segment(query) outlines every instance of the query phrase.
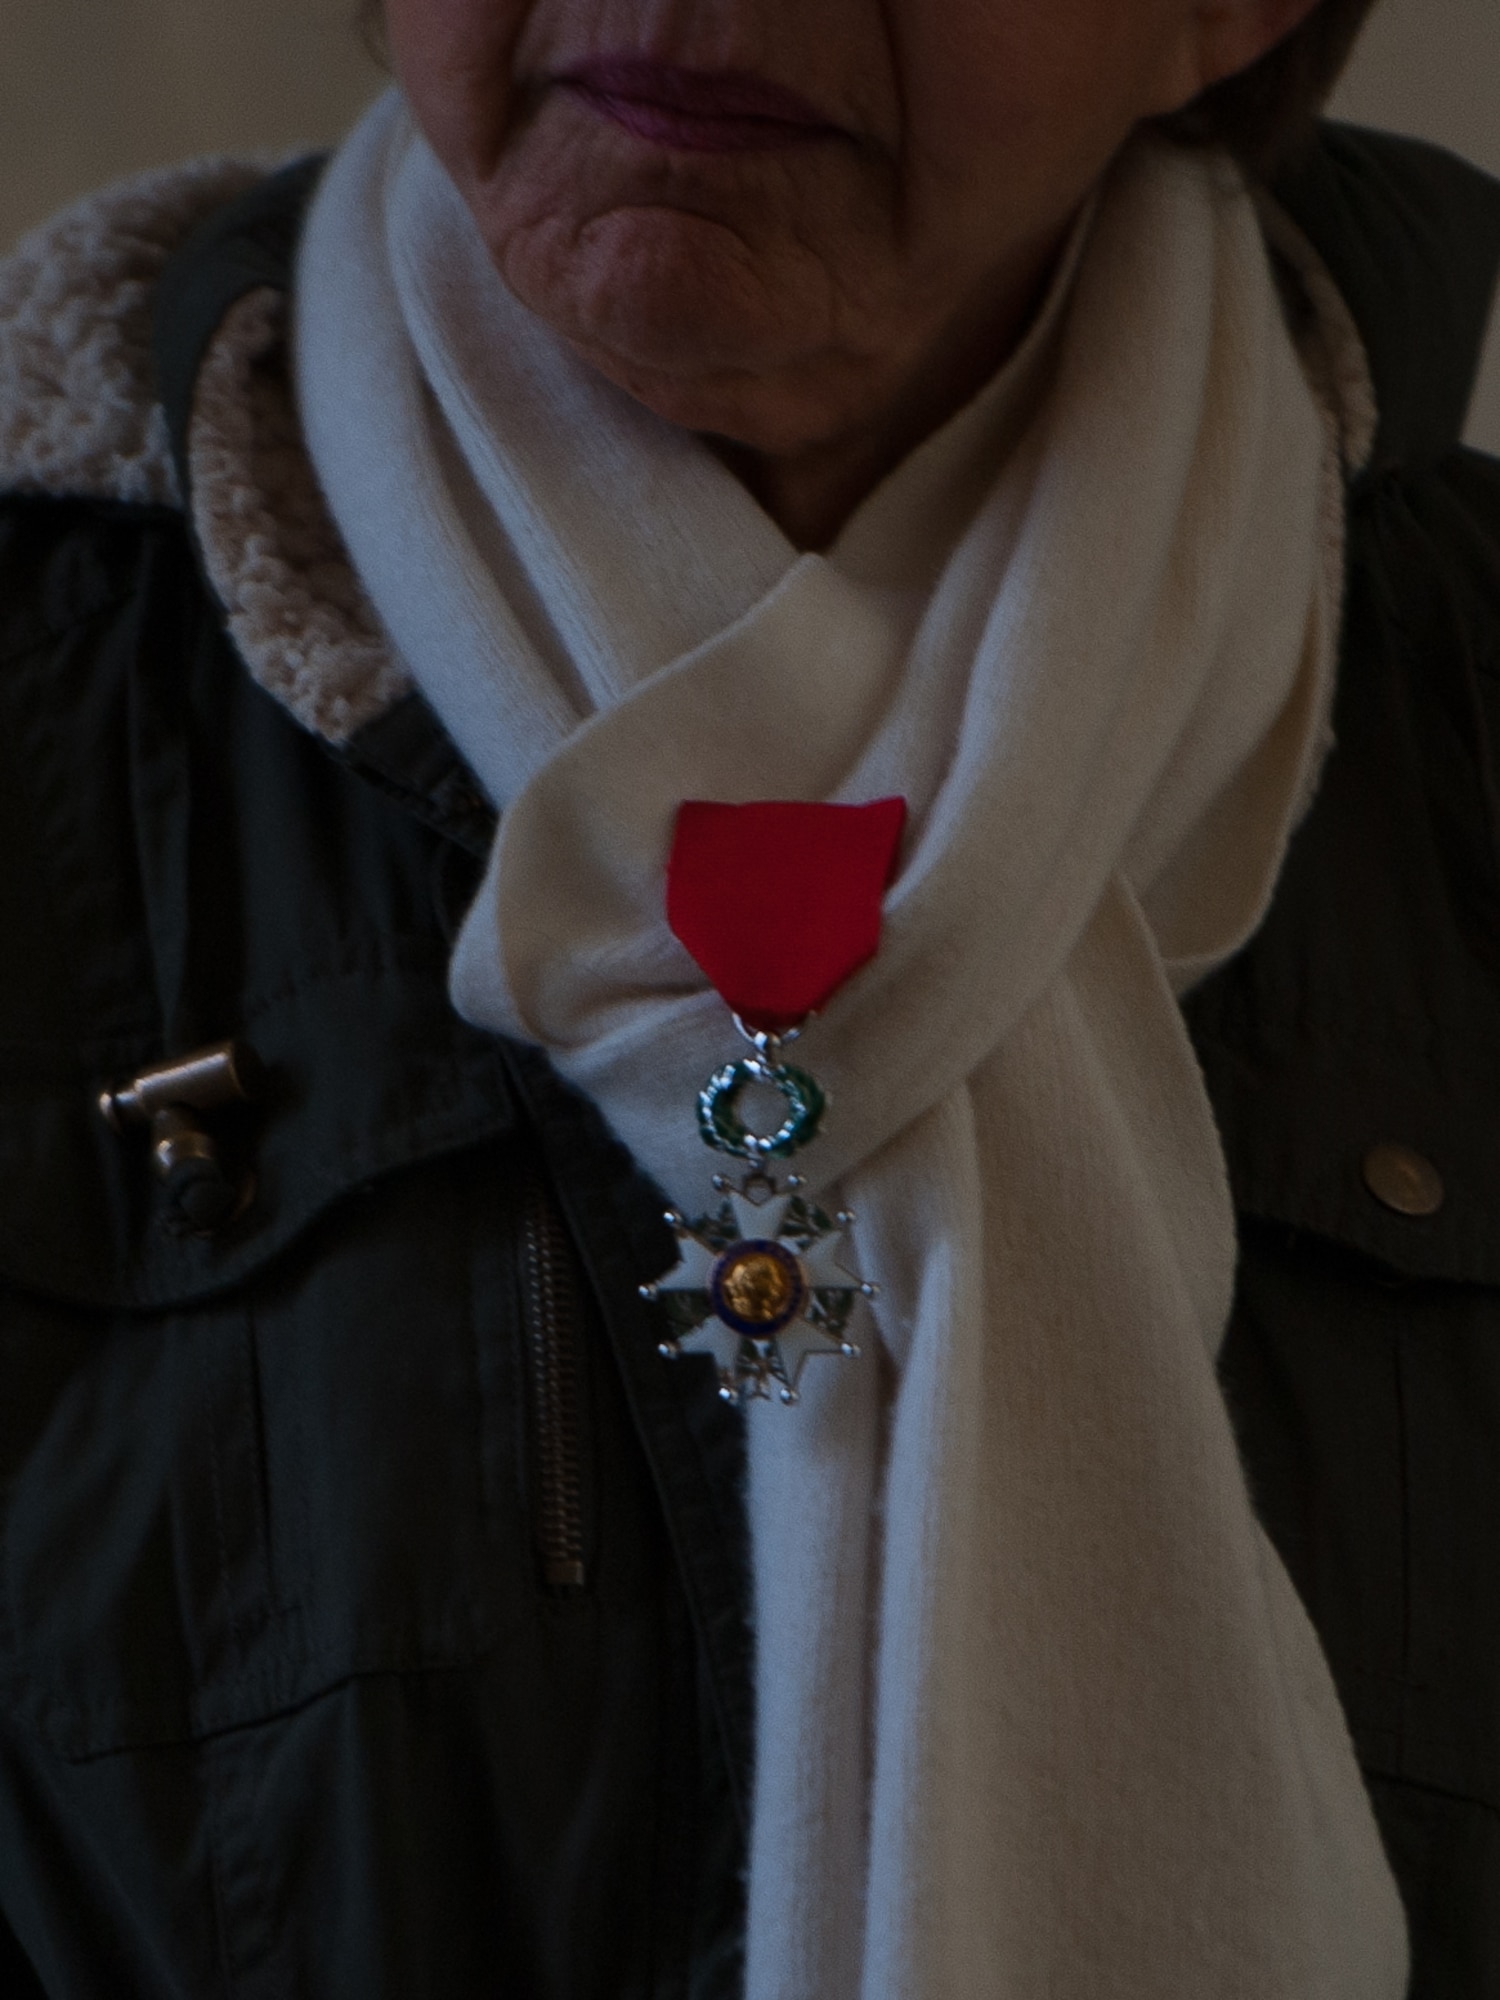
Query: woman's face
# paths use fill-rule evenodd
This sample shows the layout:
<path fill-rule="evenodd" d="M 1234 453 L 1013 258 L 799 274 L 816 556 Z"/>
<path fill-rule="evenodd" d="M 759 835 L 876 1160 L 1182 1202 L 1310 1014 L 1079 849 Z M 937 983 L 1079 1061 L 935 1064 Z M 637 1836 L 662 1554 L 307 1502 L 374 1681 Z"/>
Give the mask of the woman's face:
<path fill-rule="evenodd" d="M 461 191 L 508 285 L 594 365 L 671 421 L 771 454 L 808 449 L 901 390 L 919 369 L 988 373 L 1016 333 L 1072 213 L 1136 121 L 1181 105 L 1206 83 L 1248 63 L 1307 11 L 1311 0 L 387 0 L 392 56 L 416 118 Z"/>

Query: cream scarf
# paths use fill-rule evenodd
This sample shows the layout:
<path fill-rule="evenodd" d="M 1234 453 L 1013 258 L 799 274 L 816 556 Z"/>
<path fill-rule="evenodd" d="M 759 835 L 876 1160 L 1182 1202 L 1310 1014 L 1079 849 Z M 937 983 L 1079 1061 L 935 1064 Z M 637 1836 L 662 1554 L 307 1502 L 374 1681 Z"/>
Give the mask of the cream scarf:
<path fill-rule="evenodd" d="M 545 1046 L 681 1206 L 703 1210 L 712 1163 L 694 1136 L 693 1093 L 734 1047 L 725 1012 L 663 925 L 663 860 L 680 799 L 907 797 L 913 820 L 880 951 L 802 1045 L 837 1114 L 807 1165 L 858 1208 L 858 1255 L 885 1290 L 865 1360 L 811 1362 L 800 1407 L 750 1415 L 760 1708 L 747 1971 L 750 2000 L 1394 2000 L 1406 1981 L 1403 1918 L 1316 1636 L 1252 1513 L 1213 1366 L 1230 1304 L 1236 1240 L 1220 1145 L 1175 996 L 1256 928 L 1322 751 L 1339 607 L 1335 450 L 1286 333 L 1252 205 L 1225 164 L 1141 141 L 1113 171 L 1035 334 L 999 381 L 868 500 L 827 557 L 800 557 L 713 458 L 586 372 L 505 293 L 451 187 L 389 98 L 336 158 L 312 213 L 299 272 L 298 373 L 310 448 L 354 560 L 397 646 L 504 814 L 483 887 L 455 952 L 453 996 L 468 1018 Z"/>

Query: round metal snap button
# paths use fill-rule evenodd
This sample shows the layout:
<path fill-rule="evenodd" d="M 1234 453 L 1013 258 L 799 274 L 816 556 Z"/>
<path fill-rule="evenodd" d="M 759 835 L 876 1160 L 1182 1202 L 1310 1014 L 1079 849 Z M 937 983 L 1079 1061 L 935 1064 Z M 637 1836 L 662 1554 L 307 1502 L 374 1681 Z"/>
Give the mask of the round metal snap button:
<path fill-rule="evenodd" d="M 1363 1176 L 1367 1189 L 1382 1205 L 1403 1216 L 1421 1218 L 1433 1216 L 1443 1207 L 1446 1195 L 1443 1178 L 1431 1161 L 1410 1147 L 1394 1142 L 1381 1142 L 1371 1147 L 1364 1157 Z"/>

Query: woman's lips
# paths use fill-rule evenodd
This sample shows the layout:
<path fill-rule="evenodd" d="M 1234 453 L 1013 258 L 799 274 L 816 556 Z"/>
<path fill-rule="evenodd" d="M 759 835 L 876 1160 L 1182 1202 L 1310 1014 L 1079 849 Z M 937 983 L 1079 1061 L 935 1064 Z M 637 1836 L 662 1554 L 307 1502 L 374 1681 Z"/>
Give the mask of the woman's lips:
<path fill-rule="evenodd" d="M 699 71 L 669 66 L 636 57 L 611 57 L 587 61 L 570 69 L 558 80 L 594 110 L 644 141 L 670 149 L 703 152 L 730 152 L 777 149 L 841 135 L 812 104 L 792 91 L 748 73 Z"/>

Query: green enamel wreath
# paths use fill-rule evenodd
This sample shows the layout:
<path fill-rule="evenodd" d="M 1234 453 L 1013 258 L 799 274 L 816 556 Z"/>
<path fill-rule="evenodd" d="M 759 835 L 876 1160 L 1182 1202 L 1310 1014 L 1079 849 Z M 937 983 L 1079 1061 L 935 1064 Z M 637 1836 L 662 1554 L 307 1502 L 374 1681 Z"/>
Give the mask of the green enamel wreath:
<path fill-rule="evenodd" d="M 713 1149 L 739 1159 L 788 1158 L 815 1139 L 828 1101 L 820 1085 L 808 1073 L 784 1064 L 762 1071 L 743 1060 L 724 1066 L 710 1079 L 698 1096 L 698 1114 L 701 1137 Z M 739 1113 L 738 1104 L 746 1088 L 754 1082 L 767 1082 L 777 1090 L 787 1105 L 787 1116 L 776 1131 L 763 1137 L 750 1132 Z"/>

